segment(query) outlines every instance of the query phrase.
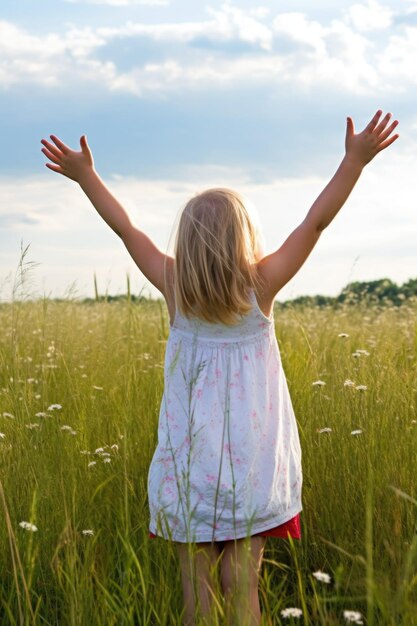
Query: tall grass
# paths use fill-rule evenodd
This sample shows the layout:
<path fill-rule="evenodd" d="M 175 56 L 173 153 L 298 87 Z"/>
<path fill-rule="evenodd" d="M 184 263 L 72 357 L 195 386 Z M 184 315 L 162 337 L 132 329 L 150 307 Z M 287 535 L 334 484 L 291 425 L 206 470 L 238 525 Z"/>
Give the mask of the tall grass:
<path fill-rule="evenodd" d="M 156 444 L 157 422 L 163 387 L 163 358 L 169 324 L 164 303 L 153 300 L 134 304 L 129 296 L 125 301 L 82 304 L 69 299 L 60 303 L 46 298 L 33 302 L 21 298 L 0 306 L 0 530 L 0 625 L 173 625 L 181 623 L 182 597 L 177 555 L 171 543 L 148 538 L 147 471 Z M 417 329 L 415 304 L 382 309 L 356 306 L 337 309 L 291 309 L 275 314 L 277 336 L 298 423 L 303 454 L 303 484 L 302 541 L 268 539 L 262 572 L 260 592 L 265 624 L 335 625 L 344 623 L 343 610 L 360 611 L 366 625 L 417 625 L 416 453 L 417 449 Z M 282 618 L 281 611 L 287 607 L 301 607 L 302 618 Z M 312 574 L 319 569 L 330 574 L 331 584 L 318 581 Z M 36 525 L 37 532 L 20 527 L 21 520 Z"/>

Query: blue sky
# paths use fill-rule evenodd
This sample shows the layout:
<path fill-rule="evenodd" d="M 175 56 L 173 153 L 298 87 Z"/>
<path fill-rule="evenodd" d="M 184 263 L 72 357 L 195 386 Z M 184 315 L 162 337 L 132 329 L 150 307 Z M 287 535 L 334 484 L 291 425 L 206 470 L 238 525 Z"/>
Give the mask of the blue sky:
<path fill-rule="evenodd" d="M 417 224 L 414 186 L 417 145 L 417 73 L 417 1 L 301 2 L 196 2 L 169 0 L 45 0 L 38 7 L 30 0 L 3 1 L 0 12 L 0 132 L 4 146 L 0 154 L 0 299 L 9 298 L 13 273 L 18 261 L 21 240 L 30 245 L 30 259 L 39 263 L 30 283 L 35 294 L 63 295 L 72 284 L 79 295 L 91 295 L 94 271 L 102 291 L 123 292 L 128 271 L 135 287 L 159 295 L 145 281 L 114 234 L 99 217 L 74 183 L 46 169 L 39 141 L 53 132 L 75 148 L 81 134 L 87 134 L 97 169 L 113 192 L 122 200 L 135 223 L 166 250 L 177 214 L 190 196 L 208 186 L 234 186 L 256 205 L 264 231 L 267 251 L 275 250 L 299 223 L 342 159 L 346 116 L 352 115 L 359 130 L 378 108 L 391 111 L 400 121 L 400 140 L 368 166 L 348 202 L 322 236 L 305 265 L 278 295 L 279 301 L 303 294 L 337 294 L 348 280 L 371 280 L 386 276 L 400 283 L 417 275 Z"/>

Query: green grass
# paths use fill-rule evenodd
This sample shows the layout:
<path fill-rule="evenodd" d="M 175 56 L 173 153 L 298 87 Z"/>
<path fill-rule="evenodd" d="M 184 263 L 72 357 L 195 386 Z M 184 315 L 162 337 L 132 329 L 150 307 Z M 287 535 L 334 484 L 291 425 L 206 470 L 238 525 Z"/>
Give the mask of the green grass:
<path fill-rule="evenodd" d="M 182 601 L 178 560 L 173 546 L 161 539 L 148 540 L 147 472 L 156 443 L 158 413 L 163 387 L 163 358 L 168 329 L 167 308 L 160 302 L 99 302 L 89 305 L 69 300 L 58 302 L 46 299 L 0 305 L 0 445 L 0 624 L 79 626 L 180 624 Z M 412 303 L 400 307 L 378 308 L 351 307 L 290 309 L 275 313 L 277 335 L 299 428 L 303 457 L 302 541 L 268 539 L 260 588 L 265 624 L 343 625 L 343 610 L 359 610 L 369 626 L 417 626 L 417 495 L 416 491 L 417 431 L 417 307 Z M 282 619 L 280 611 L 289 606 L 303 609 L 302 619 Z M 320 569 L 333 577 L 330 585 L 317 581 L 311 574 Z M 23 520 L 37 525 L 37 533 L 18 526 Z M 367 390 L 343 384 L 348 378 Z M 312 386 L 317 379 L 327 383 L 323 386 Z M 357 349 L 370 353 L 351 356 Z M 92 536 L 82 534 L 82 530 L 94 530 Z M 47 411 L 53 403 L 63 408 Z M 108 457 L 94 451 L 102 447 Z M 333 431 L 319 433 L 325 426 Z"/>

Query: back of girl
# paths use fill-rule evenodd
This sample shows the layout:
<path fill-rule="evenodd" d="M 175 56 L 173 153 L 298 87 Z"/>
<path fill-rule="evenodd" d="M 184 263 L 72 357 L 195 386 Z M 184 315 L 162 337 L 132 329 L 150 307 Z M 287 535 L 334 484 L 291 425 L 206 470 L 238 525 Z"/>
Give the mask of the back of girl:
<path fill-rule="evenodd" d="M 173 257 L 163 254 L 141 230 L 133 226 L 128 216 L 95 172 L 93 159 L 85 137 L 81 137 L 81 152 L 73 151 L 52 135 L 53 145 L 45 140 L 43 152 L 54 163 L 46 166 L 78 182 L 104 220 L 119 235 L 141 271 L 165 296 L 170 316 L 170 330 L 165 357 L 164 390 L 160 409 L 157 446 L 149 469 L 148 494 L 150 513 L 150 536 L 176 542 L 180 562 L 184 600 L 184 624 L 194 625 L 199 615 L 210 623 L 219 607 L 226 624 L 259 625 L 261 616 L 257 590 L 266 536 L 301 539 L 302 483 L 301 451 L 296 421 L 276 340 L 273 312 L 273 298 L 302 266 L 323 232 L 343 205 L 368 161 L 398 138 L 392 133 L 398 122 L 378 111 L 363 131 L 355 135 L 352 118 L 347 118 L 346 153 L 337 171 L 298 226 L 274 253 L 264 255 L 259 231 L 239 194 L 226 188 L 210 189 L 190 199 L 181 214 Z"/>

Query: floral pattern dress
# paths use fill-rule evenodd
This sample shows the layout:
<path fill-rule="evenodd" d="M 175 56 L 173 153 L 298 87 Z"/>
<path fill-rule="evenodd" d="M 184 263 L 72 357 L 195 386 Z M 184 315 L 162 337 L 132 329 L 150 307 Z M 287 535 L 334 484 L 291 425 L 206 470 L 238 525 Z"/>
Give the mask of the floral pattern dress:
<path fill-rule="evenodd" d="M 275 528 L 297 520 L 301 509 L 302 481 L 301 450 L 296 420 L 276 339 L 273 313 L 268 319 L 259 309 L 254 290 L 250 291 L 253 308 L 234 326 L 209 323 L 196 317 L 188 319 L 177 310 L 167 343 L 165 357 L 164 390 L 159 414 L 158 443 L 149 468 L 148 491 L 151 536 L 159 536 L 179 542 L 219 542 L 258 534 L 273 535 Z"/>

